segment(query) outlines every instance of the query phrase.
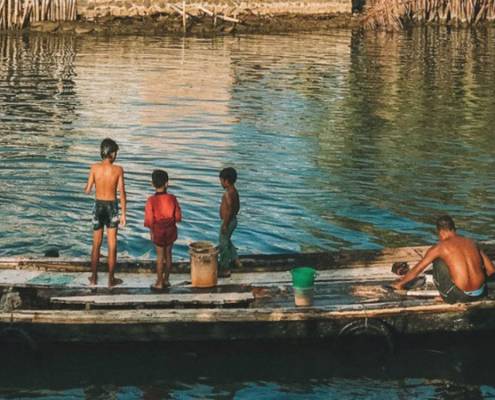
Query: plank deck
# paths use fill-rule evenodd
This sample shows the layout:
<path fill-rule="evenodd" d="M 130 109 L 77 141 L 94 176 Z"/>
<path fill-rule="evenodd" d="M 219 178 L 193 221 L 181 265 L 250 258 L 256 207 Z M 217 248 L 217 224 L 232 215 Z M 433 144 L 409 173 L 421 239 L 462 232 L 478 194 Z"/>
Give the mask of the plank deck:
<path fill-rule="evenodd" d="M 90 272 L 55 272 L 0 269 L 0 287 L 9 287 L 13 286 L 20 287 L 49 288 L 90 289 L 89 282 Z M 372 267 L 318 271 L 315 282 L 343 281 L 347 280 L 358 281 L 383 280 L 388 279 L 393 280 L 398 278 L 392 273 L 389 265 Z M 239 273 L 234 272 L 230 278 L 219 278 L 217 286 L 234 285 L 256 285 L 289 284 L 293 281 L 289 271 L 265 272 Z M 123 279 L 123 283 L 117 288 L 130 289 L 146 289 L 156 281 L 156 273 L 116 273 L 118 277 Z M 191 287 L 190 280 L 190 274 L 171 274 L 170 279 L 172 286 Z M 99 273 L 96 288 L 107 288 L 108 273 Z"/>
<path fill-rule="evenodd" d="M 253 294 L 249 292 L 247 293 L 214 293 L 192 294 L 162 294 L 140 295 L 109 295 L 53 297 L 49 300 L 53 303 L 64 304 L 87 304 L 101 306 L 111 306 L 154 305 L 173 305 L 177 304 L 198 305 L 214 305 L 237 304 L 249 302 L 254 300 Z"/>

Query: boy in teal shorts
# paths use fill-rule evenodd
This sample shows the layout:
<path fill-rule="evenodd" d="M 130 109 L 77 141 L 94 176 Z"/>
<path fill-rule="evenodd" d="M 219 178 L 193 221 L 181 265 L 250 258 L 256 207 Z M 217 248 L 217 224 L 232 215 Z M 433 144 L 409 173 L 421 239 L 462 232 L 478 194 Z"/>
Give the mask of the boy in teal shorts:
<path fill-rule="evenodd" d="M 231 240 L 231 237 L 237 225 L 237 215 L 240 209 L 240 201 L 238 192 L 235 186 L 237 178 L 237 173 L 234 168 L 230 167 L 222 170 L 219 175 L 221 185 L 225 190 L 221 203 L 219 215 L 222 221 L 219 237 L 219 277 L 230 277 L 231 273 L 230 269 L 233 264 L 240 269 L 242 265 L 238 257 L 236 249 Z"/>

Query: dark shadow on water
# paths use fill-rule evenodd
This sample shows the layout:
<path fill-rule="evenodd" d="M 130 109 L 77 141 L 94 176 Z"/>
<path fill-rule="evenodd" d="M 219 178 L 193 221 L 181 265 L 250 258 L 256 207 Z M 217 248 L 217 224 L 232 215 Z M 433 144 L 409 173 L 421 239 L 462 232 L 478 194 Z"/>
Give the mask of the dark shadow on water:
<path fill-rule="evenodd" d="M 43 398 L 49 393 L 60 392 L 67 396 L 67 391 L 78 390 L 83 398 L 109 398 L 126 390 L 131 390 L 128 398 L 144 398 L 149 399 L 174 398 L 170 393 L 189 391 L 195 395 L 208 388 L 210 394 L 204 398 L 242 398 L 245 390 L 272 390 L 266 387 L 274 384 L 274 398 L 283 398 L 285 393 L 301 394 L 300 398 L 327 398 L 332 393 L 352 390 L 356 398 L 371 398 L 370 387 L 382 389 L 382 398 L 482 399 L 484 387 L 494 388 L 495 382 L 492 367 L 495 363 L 495 351 L 489 335 L 476 337 L 410 338 L 400 341 L 395 354 L 390 356 L 377 343 L 369 342 L 368 348 L 362 343 L 358 346 L 343 346 L 338 349 L 328 342 L 299 343 L 295 342 L 203 343 L 169 343 L 102 345 L 57 345 L 41 346 L 36 353 L 26 346 L 9 344 L 1 349 L 0 398 L 32 397 Z"/>

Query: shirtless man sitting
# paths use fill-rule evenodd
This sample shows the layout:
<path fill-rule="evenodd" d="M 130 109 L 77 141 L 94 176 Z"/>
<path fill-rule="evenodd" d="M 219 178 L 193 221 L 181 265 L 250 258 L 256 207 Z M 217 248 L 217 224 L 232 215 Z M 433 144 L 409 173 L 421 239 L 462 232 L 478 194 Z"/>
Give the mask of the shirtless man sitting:
<path fill-rule="evenodd" d="M 408 272 L 404 276 L 400 281 L 392 285 L 395 289 L 400 290 L 409 282 L 414 279 L 425 270 L 427 266 L 433 263 L 433 274 L 434 282 L 441 296 L 436 300 L 442 300 L 450 304 L 470 302 L 479 300 L 487 295 L 486 277 L 495 273 L 495 266 L 485 253 L 472 240 L 456 234 L 456 229 L 453 219 L 447 215 L 437 219 L 437 232 L 440 242 L 428 250 L 421 261 Z"/>
<path fill-rule="evenodd" d="M 91 287 L 97 284 L 97 271 L 100 255 L 100 251 L 103 239 L 104 227 L 107 226 L 108 260 L 108 267 L 109 271 L 108 286 L 110 288 L 122 283 L 122 280 L 114 277 L 114 273 L 117 251 L 117 232 L 119 224 L 124 228 L 126 224 L 126 198 L 123 167 L 113 165 L 119 148 L 116 142 L 108 138 L 103 140 L 100 146 L 100 151 L 102 162 L 94 164 L 91 167 L 89 176 L 85 192 L 89 194 L 95 184 L 95 202 L 93 210 L 93 246 L 91 255 L 92 271 L 92 276 L 89 278 Z M 119 214 L 117 196 L 117 187 L 120 193 L 120 200 L 122 212 L 119 219 Z"/>

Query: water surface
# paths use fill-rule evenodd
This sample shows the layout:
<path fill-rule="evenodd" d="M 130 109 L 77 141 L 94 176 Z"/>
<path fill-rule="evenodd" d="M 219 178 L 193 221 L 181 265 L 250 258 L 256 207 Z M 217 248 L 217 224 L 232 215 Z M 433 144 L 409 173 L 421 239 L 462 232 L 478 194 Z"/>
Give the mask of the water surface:
<path fill-rule="evenodd" d="M 219 225 L 218 208 L 222 192 L 218 179 L 219 170 L 228 165 L 238 169 L 242 208 L 234 241 L 243 254 L 374 248 L 431 243 L 435 240 L 432 223 L 439 214 L 451 213 L 462 231 L 480 240 L 491 240 L 495 208 L 495 147 L 492 130 L 495 125 L 495 36 L 492 30 L 457 30 L 425 28 L 391 35 L 380 33 L 359 34 L 344 30 L 304 35 L 229 37 L 211 39 L 142 37 L 54 36 L 0 37 L 0 256 L 43 255 L 48 248 L 59 248 L 62 256 L 88 258 L 90 250 L 92 197 L 83 193 L 90 165 L 98 160 L 100 141 L 107 136 L 115 139 L 121 147 L 117 162 L 124 167 L 129 201 L 128 227 L 119 231 L 119 257 L 137 258 L 154 257 L 143 221 L 145 199 L 153 193 L 149 177 L 154 168 L 165 168 L 171 176 L 170 191 L 178 197 L 185 214 L 174 256 L 186 259 L 188 241 L 216 240 Z M 166 345 L 43 349 L 39 361 L 21 353 L 1 351 L 0 398 L 78 399 L 486 399 L 495 398 L 494 355 L 489 342 L 466 338 L 456 345 L 442 337 L 440 349 L 426 340 L 413 349 L 402 348 L 391 358 L 373 354 L 371 347 L 357 356 L 339 355 L 327 344 L 261 344 L 219 345 L 204 349 Z"/>
<path fill-rule="evenodd" d="M 87 257 L 90 251 L 92 198 L 83 192 L 90 164 L 98 161 L 100 140 L 112 136 L 121 145 L 117 163 L 124 166 L 129 203 L 128 227 L 119 231 L 119 256 L 135 258 L 153 257 L 148 233 L 142 225 L 145 199 L 153 193 L 149 177 L 154 168 L 165 168 L 171 176 L 170 191 L 178 197 L 185 214 L 174 256 L 186 259 L 189 241 L 216 240 L 219 225 L 218 208 L 222 193 L 217 172 L 227 165 L 238 169 L 242 208 L 234 241 L 242 253 L 275 253 L 346 249 L 365 249 L 430 243 L 435 239 L 432 224 L 437 216 L 448 212 L 455 217 L 460 229 L 478 239 L 489 240 L 494 213 L 495 165 L 493 136 L 495 95 L 494 34 L 491 30 L 470 31 L 427 28 L 399 34 L 369 33 L 363 35 L 344 30 L 308 35 L 228 37 L 211 39 L 146 37 L 42 36 L 0 37 L 0 182 L 0 256 L 41 255 L 54 246 L 66 257 Z"/>

